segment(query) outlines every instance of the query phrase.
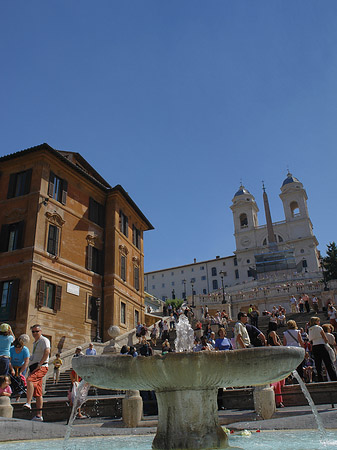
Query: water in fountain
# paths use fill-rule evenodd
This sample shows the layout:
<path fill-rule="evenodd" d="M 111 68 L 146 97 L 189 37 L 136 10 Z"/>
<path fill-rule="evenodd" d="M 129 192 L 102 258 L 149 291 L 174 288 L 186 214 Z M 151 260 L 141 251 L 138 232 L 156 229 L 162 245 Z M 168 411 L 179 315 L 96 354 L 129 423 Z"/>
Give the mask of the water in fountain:
<path fill-rule="evenodd" d="M 322 444 L 326 449 L 327 447 L 327 434 L 325 429 L 321 418 L 318 413 L 317 409 L 307 388 L 305 384 L 301 378 L 296 370 L 294 370 L 292 374 L 295 377 L 299 384 L 303 393 L 305 396 L 312 410 L 312 412 L 316 421 L 319 432 L 321 437 Z"/>
<path fill-rule="evenodd" d="M 177 336 L 175 340 L 175 346 L 176 352 L 192 351 L 194 346 L 194 333 L 187 318 L 184 314 L 180 315 L 179 320 L 176 326 L 176 332 Z"/>
<path fill-rule="evenodd" d="M 79 383 L 79 384 L 77 388 L 75 396 L 73 400 L 73 405 L 70 417 L 68 423 L 67 429 L 64 440 L 64 447 L 62 448 L 66 449 L 67 447 L 67 441 L 69 440 L 72 429 L 73 424 L 76 417 L 76 415 L 77 411 L 86 400 L 88 395 L 88 392 L 90 388 L 90 384 L 83 380 Z"/>

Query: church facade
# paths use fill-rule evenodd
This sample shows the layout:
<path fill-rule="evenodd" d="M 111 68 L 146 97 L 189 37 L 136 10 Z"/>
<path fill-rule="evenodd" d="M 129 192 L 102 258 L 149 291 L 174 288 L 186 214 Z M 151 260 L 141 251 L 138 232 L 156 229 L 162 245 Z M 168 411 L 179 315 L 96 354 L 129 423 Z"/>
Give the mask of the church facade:
<path fill-rule="evenodd" d="M 267 194 L 263 193 L 266 224 L 260 225 L 258 219 L 259 208 L 254 196 L 242 184 L 232 199 L 231 209 L 233 214 L 235 245 L 235 250 L 232 255 L 223 258 L 217 257 L 207 261 L 198 262 L 151 272 L 145 273 L 145 290 L 161 299 L 176 297 L 181 298 L 192 295 L 199 296 L 208 295 L 223 289 L 229 292 L 239 291 L 250 285 L 258 285 L 267 281 L 296 278 L 310 278 L 316 280 L 322 277 L 319 260 L 318 243 L 314 233 L 307 206 L 307 194 L 301 182 L 289 173 L 281 186 L 280 198 L 283 204 L 284 212 L 284 220 L 272 223 Z"/>

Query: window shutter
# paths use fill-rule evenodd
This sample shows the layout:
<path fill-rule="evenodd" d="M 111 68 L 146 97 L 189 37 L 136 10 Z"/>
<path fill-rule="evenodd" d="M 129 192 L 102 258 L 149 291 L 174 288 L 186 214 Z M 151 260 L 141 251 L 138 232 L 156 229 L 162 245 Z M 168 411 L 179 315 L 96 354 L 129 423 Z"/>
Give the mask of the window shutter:
<path fill-rule="evenodd" d="M 66 203 L 67 198 L 67 194 L 68 182 L 66 180 L 62 180 L 62 194 L 61 203 L 65 205 Z"/>
<path fill-rule="evenodd" d="M 139 290 L 139 269 L 138 267 L 134 267 L 134 286 L 137 291 Z"/>
<path fill-rule="evenodd" d="M 55 295 L 54 308 L 52 308 L 56 311 L 59 311 L 61 308 L 61 300 L 62 290 L 62 286 L 58 285 L 56 287 Z"/>
<path fill-rule="evenodd" d="M 8 250 L 9 229 L 9 225 L 7 224 L 3 224 L 1 228 L 0 239 L 0 252 L 7 252 Z"/>
<path fill-rule="evenodd" d="M 141 249 L 141 231 L 137 229 L 137 243 L 136 245 L 138 249 Z"/>
<path fill-rule="evenodd" d="M 38 288 L 37 305 L 38 307 L 42 307 L 44 302 L 44 297 L 45 281 L 43 280 L 39 280 L 38 283 Z"/>
<path fill-rule="evenodd" d="M 135 246 L 136 244 L 136 229 L 134 224 L 132 227 L 132 241 Z"/>
<path fill-rule="evenodd" d="M 98 215 L 98 224 L 102 227 L 104 227 L 105 221 L 105 210 L 104 206 L 99 204 Z"/>
<path fill-rule="evenodd" d="M 87 270 L 92 270 L 93 251 L 93 247 L 90 245 L 88 245 L 87 248 Z"/>
<path fill-rule="evenodd" d="M 19 288 L 19 284 L 20 280 L 18 279 L 14 279 L 12 285 L 12 291 L 10 309 L 10 316 L 11 320 L 14 320 L 16 318 L 16 314 L 18 298 Z"/>
<path fill-rule="evenodd" d="M 16 248 L 19 249 L 23 248 L 24 246 L 24 221 L 20 221 L 18 224 L 17 229 L 18 237 L 17 241 L 17 245 Z"/>
<path fill-rule="evenodd" d="M 128 218 L 129 217 L 125 216 L 125 236 L 128 237 Z"/>
<path fill-rule="evenodd" d="M 25 185 L 24 190 L 24 194 L 28 194 L 30 191 L 31 181 L 32 173 L 32 169 L 30 169 L 26 171 Z"/>
<path fill-rule="evenodd" d="M 119 228 L 121 232 L 123 232 L 122 227 L 122 212 L 123 211 L 119 210 Z"/>
<path fill-rule="evenodd" d="M 94 221 L 94 212 L 93 214 L 94 207 L 94 201 L 90 196 L 89 201 L 89 219 L 90 221 Z"/>
<path fill-rule="evenodd" d="M 104 253 L 103 251 L 99 251 L 98 254 L 98 273 L 101 275 L 105 274 L 104 273 Z"/>
<path fill-rule="evenodd" d="M 8 190 L 7 196 L 8 200 L 9 198 L 13 198 L 14 196 L 16 182 L 17 174 L 16 175 L 15 173 L 10 175 Z"/>
<path fill-rule="evenodd" d="M 52 172 L 50 172 L 49 182 L 48 191 L 48 195 L 51 197 L 53 197 L 54 189 L 54 184 L 55 174 Z"/>

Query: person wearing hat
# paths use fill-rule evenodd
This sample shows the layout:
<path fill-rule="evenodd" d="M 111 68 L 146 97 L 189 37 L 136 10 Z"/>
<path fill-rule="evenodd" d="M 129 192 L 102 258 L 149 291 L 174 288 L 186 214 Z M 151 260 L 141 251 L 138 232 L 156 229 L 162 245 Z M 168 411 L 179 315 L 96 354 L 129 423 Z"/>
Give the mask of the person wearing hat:
<path fill-rule="evenodd" d="M 2 323 L 0 326 L 0 375 L 8 375 L 9 371 L 13 372 L 10 362 L 10 349 L 11 345 L 15 338 L 10 325 L 6 323 Z"/>
<path fill-rule="evenodd" d="M 80 346 L 76 347 L 75 353 L 73 357 L 85 356 L 84 355 L 83 351 L 82 353 L 82 348 L 83 347 Z"/>

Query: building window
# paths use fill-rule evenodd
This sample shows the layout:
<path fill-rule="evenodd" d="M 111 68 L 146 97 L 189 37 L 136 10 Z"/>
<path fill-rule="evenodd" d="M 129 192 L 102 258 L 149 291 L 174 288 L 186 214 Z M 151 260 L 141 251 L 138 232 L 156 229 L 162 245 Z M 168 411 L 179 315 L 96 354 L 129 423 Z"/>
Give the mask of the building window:
<path fill-rule="evenodd" d="M 241 228 L 245 228 L 248 227 L 248 219 L 246 214 L 244 213 L 240 215 L 240 226 Z"/>
<path fill-rule="evenodd" d="M 164 277 L 164 273 L 160 276 Z"/>
<path fill-rule="evenodd" d="M 141 231 L 134 226 L 136 225 L 133 225 L 133 244 L 139 249 L 141 249 Z"/>
<path fill-rule="evenodd" d="M 39 280 L 38 284 L 38 307 L 46 307 L 52 309 L 56 311 L 60 310 L 61 302 L 62 287 L 49 282 L 43 280 Z"/>
<path fill-rule="evenodd" d="M 7 198 L 11 198 L 20 196 L 28 194 L 30 190 L 31 181 L 32 169 L 31 169 L 17 173 L 11 174 L 10 177 L 8 189 Z"/>
<path fill-rule="evenodd" d="M 238 279 L 239 279 L 239 272 L 237 268 L 235 271 L 235 278 Z"/>
<path fill-rule="evenodd" d="M 184 272 L 184 270 L 181 270 L 181 274 L 185 273 Z"/>
<path fill-rule="evenodd" d="M 250 263 L 250 259 L 247 259 L 246 263 L 247 262 L 248 265 Z"/>
<path fill-rule="evenodd" d="M 50 172 L 48 191 L 48 195 L 57 201 L 65 205 L 66 204 L 67 194 L 67 190 L 68 184 L 66 180 L 60 178 L 55 174 L 52 172 Z"/>
<path fill-rule="evenodd" d="M 152 289 L 155 289 L 155 285 L 152 285 Z"/>
<path fill-rule="evenodd" d="M 139 267 L 135 266 L 134 267 L 134 286 L 137 291 L 139 291 Z"/>
<path fill-rule="evenodd" d="M 23 247 L 23 239 L 24 221 L 15 223 L 2 225 L 1 229 L 0 238 L 0 252 L 8 252 L 13 251 L 19 249 Z"/>
<path fill-rule="evenodd" d="M 100 250 L 96 248 L 91 245 L 87 245 L 87 269 L 101 275 L 103 275 L 103 252 Z"/>
<path fill-rule="evenodd" d="M 19 281 L 18 279 L 13 279 L 15 280 L 4 281 L 0 283 L 0 301 L 1 299 L 0 308 L 0 316 L 2 321 L 7 320 L 14 320 L 16 316 L 16 310 L 18 297 Z"/>
<path fill-rule="evenodd" d="M 294 218 L 295 217 L 300 216 L 300 212 L 298 204 L 296 201 L 294 201 L 290 203 L 291 216 Z"/>
<path fill-rule="evenodd" d="M 155 279 L 155 277 L 156 276 L 152 275 L 152 279 Z"/>
<path fill-rule="evenodd" d="M 88 305 L 88 318 L 94 321 L 97 321 L 98 308 L 97 307 L 96 301 L 97 297 L 90 296 L 89 298 Z"/>
<path fill-rule="evenodd" d="M 162 288 L 166 287 L 165 286 L 165 283 L 162 283 Z"/>
<path fill-rule="evenodd" d="M 122 280 L 125 281 L 126 281 L 126 256 L 124 255 L 120 255 L 120 275 Z"/>
<path fill-rule="evenodd" d="M 204 270 L 204 266 L 202 266 L 201 265 L 200 270 Z"/>
<path fill-rule="evenodd" d="M 104 206 L 99 203 L 92 198 L 90 196 L 89 201 L 89 220 L 97 224 L 102 227 L 104 226 L 104 219 L 105 213 Z"/>
<path fill-rule="evenodd" d="M 234 265 L 235 266 L 239 265 L 238 264 L 236 256 L 233 261 Z"/>
<path fill-rule="evenodd" d="M 202 276 L 201 279 L 202 280 L 206 280 L 206 276 Z"/>
<path fill-rule="evenodd" d="M 120 219 L 120 230 L 127 238 L 128 236 L 128 218 L 120 209 L 119 213 Z"/>
<path fill-rule="evenodd" d="M 171 285 L 174 286 L 175 284 L 175 282 L 172 282 Z"/>
<path fill-rule="evenodd" d="M 223 266 L 227 265 L 226 264 L 225 260 L 223 263 Z"/>
<path fill-rule="evenodd" d="M 204 295 L 207 294 L 207 290 L 205 289 L 203 289 L 203 293 Z"/>
<path fill-rule="evenodd" d="M 307 262 L 307 261 L 308 260 L 304 259 L 303 258 L 302 263 L 303 268 L 307 268 L 308 267 Z"/>
<path fill-rule="evenodd" d="M 171 276 L 174 276 L 174 272 L 171 272 Z"/>
<path fill-rule="evenodd" d="M 213 285 L 213 290 L 219 289 L 218 288 L 218 282 L 216 279 L 212 281 Z"/>
<path fill-rule="evenodd" d="M 47 250 L 48 253 L 56 256 L 59 252 L 58 253 L 59 235 L 59 229 L 57 226 L 53 225 L 49 225 L 48 235 Z"/>
<path fill-rule="evenodd" d="M 122 302 L 121 303 L 121 315 L 120 320 L 122 324 L 126 324 L 126 304 Z"/>
<path fill-rule="evenodd" d="M 135 310 L 134 317 L 134 326 L 135 328 L 140 320 L 139 319 L 139 311 L 137 310 Z"/>
<path fill-rule="evenodd" d="M 212 267 L 211 270 L 211 275 L 213 276 L 217 276 L 217 271 L 216 267 Z"/>
<path fill-rule="evenodd" d="M 191 282 L 190 280 L 191 283 L 195 283 L 196 279 L 195 278 L 191 278 Z"/>

